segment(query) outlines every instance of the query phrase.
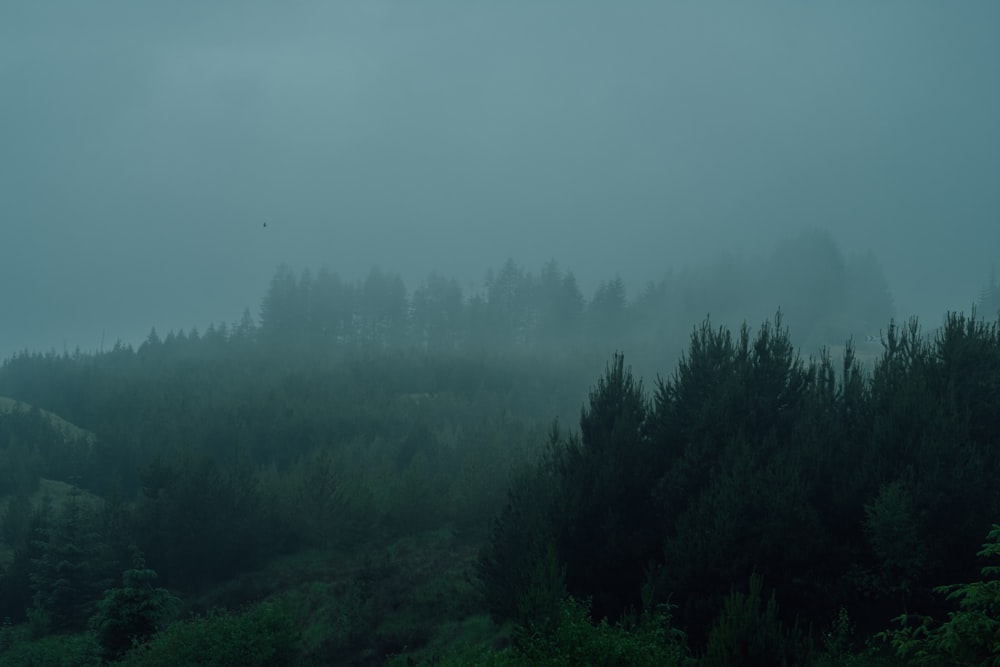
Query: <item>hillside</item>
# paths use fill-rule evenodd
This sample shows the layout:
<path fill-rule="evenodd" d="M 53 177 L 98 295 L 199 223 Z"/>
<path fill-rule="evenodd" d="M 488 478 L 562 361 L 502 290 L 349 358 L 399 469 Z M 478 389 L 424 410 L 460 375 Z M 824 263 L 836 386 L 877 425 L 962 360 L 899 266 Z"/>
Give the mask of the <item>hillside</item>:
<path fill-rule="evenodd" d="M 523 332 L 481 349 L 465 338 L 434 347 L 390 336 L 384 321 L 349 318 L 351 336 L 317 337 L 313 322 L 297 328 L 272 313 L 270 323 L 151 337 L 137 351 L 123 345 L 98 355 L 20 355 L 0 367 L 5 409 L 0 414 L 0 491 L 8 498 L 1 529 L 9 551 L 0 578 L 0 616 L 12 619 L 0 645 L 9 664 L 44 663 L 33 651 L 73 656 L 73 664 L 192 664 L 194 652 L 213 664 L 283 665 L 468 664 L 585 664 L 585 655 L 618 655 L 599 664 L 724 664 L 754 636 L 768 637 L 766 664 L 905 664 L 882 633 L 908 608 L 942 619 L 955 607 L 935 590 L 942 583 L 978 580 L 981 564 L 974 556 L 1000 511 L 997 415 L 1000 405 L 1000 324 L 952 313 L 930 338 L 915 323 L 886 326 L 884 341 L 819 357 L 801 356 L 780 316 L 757 328 L 696 325 L 684 356 L 645 386 L 618 353 L 597 363 L 597 343 L 546 354 Z M 141 634 L 111 638 L 92 629 L 110 614 L 124 613 L 133 594 L 149 615 Z"/>
<path fill-rule="evenodd" d="M 92 445 L 96 440 L 95 434 L 80 427 L 52 412 L 39 408 L 39 412 L 47 418 L 53 427 L 70 439 L 80 440 Z M 34 407 L 27 403 L 5 396 L 0 396 L 0 412 L 10 412 L 14 411 L 27 412 Z"/>

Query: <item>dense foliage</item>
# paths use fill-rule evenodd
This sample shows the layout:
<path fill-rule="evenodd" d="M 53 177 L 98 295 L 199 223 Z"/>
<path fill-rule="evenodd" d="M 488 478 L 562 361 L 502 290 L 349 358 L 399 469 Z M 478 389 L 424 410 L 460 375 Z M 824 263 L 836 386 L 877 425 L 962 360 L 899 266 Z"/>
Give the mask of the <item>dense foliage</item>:
<path fill-rule="evenodd" d="M 870 360 L 849 343 L 837 363 L 829 350 L 803 359 L 787 328 L 804 331 L 810 346 L 887 321 L 892 307 L 870 259 L 843 260 L 822 236 L 807 236 L 776 249 L 775 257 L 805 276 L 818 264 L 840 278 L 788 281 L 778 269 L 736 264 L 667 278 L 629 302 L 621 279 L 607 280 L 586 300 L 571 273 L 549 264 L 536 276 L 509 262 L 472 296 L 436 274 L 409 295 L 399 278 L 375 271 L 357 285 L 329 273 L 279 271 L 263 300 L 260 319 L 159 336 L 154 330 L 138 350 L 124 344 L 93 354 L 18 353 L 0 366 L 0 446 L 0 662 L 7 664 L 379 664 L 394 654 L 401 664 L 886 664 L 915 655 L 939 656 L 959 633 L 989 646 L 997 622 L 992 569 L 982 570 L 985 581 L 939 594 L 941 584 L 978 580 L 976 549 L 1000 514 L 1000 321 L 951 313 L 930 337 L 913 322 L 888 327 Z M 752 276 L 757 309 L 771 293 L 783 313 L 756 329 L 725 324 L 749 308 L 712 281 L 727 275 L 738 292 Z M 872 640 L 902 615 L 922 622 Z M 618 347 L 640 358 L 643 372 L 633 372 Z M 710 307 L 722 314 L 690 329 Z M 682 327 L 688 346 L 676 362 Z"/>
<path fill-rule="evenodd" d="M 102 656 L 109 660 L 119 659 L 136 645 L 145 643 L 164 627 L 171 618 L 176 601 L 167 590 L 152 586 L 157 577 L 156 572 L 147 568 L 141 554 L 135 550 L 133 566 L 122 574 L 122 587 L 107 589 L 97 605 L 96 612 L 91 620 L 91 625 L 102 648 Z"/>
<path fill-rule="evenodd" d="M 781 600 L 786 622 L 824 628 L 841 607 L 867 632 L 877 631 L 889 617 L 913 608 L 941 609 L 932 591 L 938 583 L 975 575 L 974 547 L 1000 509 L 997 482 L 1000 478 L 1000 335 L 997 324 L 952 313 L 932 341 L 922 338 L 915 324 L 888 329 L 884 354 L 867 377 L 849 351 L 838 373 L 828 355 L 805 362 L 796 356 L 780 319 L 762 326 L 754 338 L 745 326 L 736 337 L 705 323 L 694 331 L 689 351 L 669 378 L 661 379 L 650 402 L 618 355 L 598 382 L 582 415 L 580 437 L 566 437 L 534 471 L 525 474 L 515 485 L 478 566 L 494 616 L 523 621 L 521 599 L 536 596 L 539 584 L 525 577 L 524 553 L 539 563 L 537 545 L 554 536 L 556 563 L 547 570 L 564 574 L 568 593 L 593 600 L 596 617 L 616 618 L 640 606 L 644 587 L 678 606 L 677 620 L 697 645 L 704 639 L 733 585 L 761 576 Z"/>
<path fill-rule="evenodd" d="M 934 590 L 958 602 L 959 609 L 948 613 L 947 621 L 936 623 L 932 617 L 922 616 L 914 619 L 905 614 L 898 618 L 902 628 L 888 634 L 900 654 L 920 665 L 956 664 L 994 667 L 1000 663 L 1000 565 L 987 565 L 982 568 L 982 580 L 972 583 L 941 586 Z M 994 524 L 979 555 L 988 558 L 1000 557 L 1000 525 Z"/>

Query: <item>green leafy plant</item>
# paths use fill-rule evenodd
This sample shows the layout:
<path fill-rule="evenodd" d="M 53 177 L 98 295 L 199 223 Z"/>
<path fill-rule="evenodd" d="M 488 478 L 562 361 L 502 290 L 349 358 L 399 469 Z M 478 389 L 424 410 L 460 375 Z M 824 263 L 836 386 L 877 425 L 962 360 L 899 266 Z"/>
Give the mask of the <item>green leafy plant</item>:
<path fill-rule="evenodd" d="M 99 649 L 89 634 L 85 633 L 61 634 L 53 635 L 33 640 L 29 638 L 30 629 L 23 632 L 14 632 L 10 638 L 12 642 L 10 646 L 0 651 L 0 665 L 7 667 L 101 667 L 104 663 L 99 655 Z"/>
<path fill-rule="evenodd" d="M 633 667 L 651 666 L 666 667 L 684 664 L 687 654 L 682 635 L 671 627 L 669 608 L 664 606 L 642 616 L 638 622 L 627 622 L 611 625 L 605 619 L 596 624 L 591 621 L 590 603 L 578 601 L 570 597 L 561 604 L 554 632 L 546 635 L 539 634 L 518 646 L 516 659 L 511 664 L 524 665 L 580 666 Z"/>
<path fill-rule="evenodd" d="M 888 637 L 899 655 L 916 665 L 958 665 L 992 667 L 1000 666 L 1000 566 L 990 565 L 982 568 L 983 581 L 937 587 L 935 591 L 958 603 L 959 610 L 948 614 L 948 620 L 938 625 L 929 617 L 905 615 L 896 618 L 903 627 L 883 635 Z M 994 523 L 978 556 L 992 558 L 1000 557 L 1000 525 Z"/>
<path fill-rule="evenodd" d="M 175 623 L 154 637 L 152 641 L 135 648 L 125 655 L 119 664 L 138 667 L 173 667 L 180 664 L 195 667 L 276 667 L 297 664 L 299 634 L 296 622 L 290 613 L 280 604 L 267 602 L 258 605 L 242 613 L 214 611 L 202 616 Z"/>

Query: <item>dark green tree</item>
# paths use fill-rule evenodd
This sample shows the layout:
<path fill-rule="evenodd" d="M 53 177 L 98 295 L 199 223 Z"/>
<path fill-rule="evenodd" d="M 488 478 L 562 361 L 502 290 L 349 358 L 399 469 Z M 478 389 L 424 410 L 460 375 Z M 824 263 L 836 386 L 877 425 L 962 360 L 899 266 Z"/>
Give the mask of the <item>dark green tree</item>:
<path fill-rule="evenodd" d="M 812 648 L 809 638 L 796 624 L 789 628 L 780 620 L 774 591 L 762 609 L 763 578 L 754 572 L 750 577 L 748 593 L 733 590 L 727 599 L 709 634 L 708 647 L 702 664 L 723 667 L 795 667 L 811 664 Z"/>
<path fill-rule="evenodd" d="M 41 530 L 37 542 L 38 556 L 32 563 L 30 578 L 34 590 L 33 606 L 29 614 L 37 633 L 74 631 L 85 628 L 93 606 L 107 582 L 107 576 L 111 565 L 105 545 L 100 543 L 93 515 L 80 499 L 78 491 L 74 489 L 52 523 Z"/>
<path fill-rule="evenodd" d="M 907 608 L 914 584 L 922 579 L 927 560 L 927 548 L 923 541 L 910 489 L 902 478 L 883 485 L 873 502 L 865 505 L 865 528 L 878 563 L 875 577 L 881 593 L 899 597 L 902 608 Z"/>
<path fill-rule="evenodd" d="M 590 394 L 588 404 L 581 410 L 579 446 L 566 447 L 559 462 L 561 477 L 556 532 L 561 555 L 567 566 L 567 586 L 570 593 L 579 598 L 592 597 L 594 613 L 615 618 L 630 607 L 639 608 L 641 587 L 648 562 L 658 559 L 660 542 L 650 493 L 656 474 L 656 463 L 647 432 L 648 405 L 641 381 L 634 378 L 630 368 L 625 367 L 623 355 L 617 353 Z"/>
<path fill-rule="evenodd" d="M 795 581 L 802 596 L 814 595 L 823 587 L 803 576 L 813 568 L 822 534 L 811 500 L 810 484 L 824 473 L 813 469 L 818 457 L 800 424 L 807 409 L 832 409 L 822 403 L 835 397 L 835 384 L 828 364 L 825 385 L 816 387 L 816 366 L 802 364 L 778 315 L 773 323 L 765 323 L 753 338 L 745 325 L 735 341 L 726 328 L 714 329 L 706 322 L 694 332 L 689 350 L 670 379 L 660 381 L 649 426 L 659 475 L 652 492 L 661 531 L 664 561 L 657 581 L 661 595 L 673 593 L 683 622 L 695 628 L 704 628 L 731 585 L 748 577 L 756 568 L 780 585 Z M 827 399 L 813 393 L 822 389 Z"/>
<path fill-rule="evenodd" d="M 31 575 L 35 562 L 42 557 L 42 547 L 53 517 L 51 502 L 46 498 L 39 506 L 32 508 L 15 507 L 14 512 L 25 508 L 28 513 L 27 524 L 18 532 L 14 533 L 14 525 L 20 523 L 20 517 L 11 519 L 11 532 L 8 536 L 8 545 L 13 551 L 13 560 L 0 574 L 0 618 L 9 619 L 16 623 L 24 621 L 27 617 L 26 612 L 30 609 L 35 591 Z M 13 515 L 8 507 L 8 517 Z"/>
<path fill-rule="evenodd" d="M 176 462 L 158 463 L 142 471 L 143 495 L 137 511 L 136 538 L 154 568 L 171 587 L 194 586 L 219 577 L 229 575 L 255 562 L 260 555 L 259 545 L 266 536 L 260 532 L 262 514 L 256 480 L 244 463 L 235 463 L 222 467 L 209 457 L 185 457 Z"/>
<path fill-rule="evenodd" d="M 144 559 L 138 549 L 133 548 L 133 566 L 122 573 L 122 587 L 106 590 L 97 605 L 96 612 L 90 619 L 90 626 L 101 645 L 103 659 L 110 661 L 117 660 L 136 645 L 146 642 L 175 615 L 179 601 L 165 589 L 153 587 L 157 576 L 155 571 L 146 567 Z"/>
<path fill-rule="evenodd" d="M 524 627 L 540 628 L 552 621 L 565 594 L 565 575 L 552 535 L 556 486 L 559 482 L 553 458 L 560 455 L 559 450 L 566 446 L 556 424 L 549 433 L 549 448 L 546 458 L 535 467 L 524 470 L 515 477 L 508 492 L 507 504 L 495 519 L 489 539 L 479 554 L 476 567 L 489 614 L 498 622 L 512 620 Z M 575 446 L 571 439 L 568 447 Z"/>

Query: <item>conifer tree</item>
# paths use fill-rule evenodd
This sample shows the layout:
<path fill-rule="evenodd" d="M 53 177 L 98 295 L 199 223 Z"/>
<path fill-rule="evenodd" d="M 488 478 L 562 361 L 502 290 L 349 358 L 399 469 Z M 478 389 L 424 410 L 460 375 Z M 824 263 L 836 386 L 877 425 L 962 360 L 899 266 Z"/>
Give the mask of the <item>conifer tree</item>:
<path fill-rule="evenodd" d="M 616 617 L 629 606 L 638 607 L 642 580 L 648 561 L 657 559 L 659 546 L 650 493 L 656 470 L 646 430 L 648 407 L 641 380 L 634 379 L 630 368 L 625 368 L 623 354 L 616 354 L 595 387 L 591 390 L 588 404 L 580 413 L 580 448 L 568 451 L 562 465 L 562 475 L 558 533 L 561 553 L 567 564 L 567 585 L 571 594 L 582 597 L 593 596 L 594 613 Z"/>
<path fill-rule="evenodd" d="M 35 590 L 32 609 L 29 613 L 36 632 L 62 632 L 82 629 L 106 581 L 107 558 L 99 541 L 92 516 L 80 500 L 78 489 L 73 489 L 60 514 L 48 527 L 40 530 L 40 539 L 35 542 L 40 554 L 32 563 L 30 579 Z"/>
<path fill-rule="evenodd" d="M 133 547 L 133 566 L 122 573 L 122 587 L 106 590 L 98 603 L 96 612 L 90 620 L 90 624 L 102 648 L 103 657 L 110 662 L 118 659 L 134 646 L 151 638 L 173 614 L 178 602 L 167 590 L 152 586 L 157 576 L 155 571 L 146 567 L 144 558 L 139 550 Z"/>

